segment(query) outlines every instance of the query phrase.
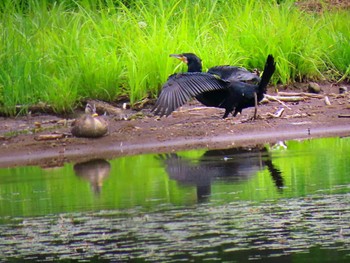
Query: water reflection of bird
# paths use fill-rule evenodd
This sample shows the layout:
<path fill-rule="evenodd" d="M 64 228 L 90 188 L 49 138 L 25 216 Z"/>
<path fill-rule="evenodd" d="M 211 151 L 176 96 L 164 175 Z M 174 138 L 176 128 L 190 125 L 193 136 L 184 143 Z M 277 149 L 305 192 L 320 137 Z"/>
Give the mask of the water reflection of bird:
<path fill-rule="evenodd" d="M 234 149 L 216 150 L 209 150 L 202 155 L 199 160 L 195 162 L 189 159 L 179 156 L 175 153 L 163 155 L 159 155 L 158 159 L 162 161 L 170 178 L 177 181 L 181 184 L 188 185 L 195 185 L 197 189 L 197 197 L 199 202 L 207 200 L 211 193 L 211 184 L 213 180 L 222 180 L 232 182 L 238 182 L 243 180 L 247 180 L 265 167 L 267 168 L 277 188 L 281 191 L 283 184 L 283 179 L 279 170 L 274 166 L 266 149 L 254 149 L 250 150 L 239 148 L 232 148 Z"/>
<path fill-rule="evenodd" d="M 228 71 L 223 70 L 218 67 L 210 71 L 215 74 L 201 72 L 201 65 L 195 58 L 189 59 L 183 55 L 179 57 L 189 65 L 189 72 L 185 73 L 174 74 L 170 76 L 165 84 L 164 84 L 158 99 L 153 109 L 154 113 L 161 116 L 168 115 L 194 97 L 205 106 L 213 107 L 224 108 L 225 112 L 222 118 L 226 118 L 231 112 L 235 116 L 245 108 L 256 106 L 257 102 L 261 101 L 266 92 L 266 88 L 275 70 L 275 64 L 273 56 L 269 55 L 266 61 L 262 77 L 258 85 L 246 83 L 238 79 L 239 74 L 237 72 L 232 78 L 232 70 L 229 75 Z M 245 74 L 254 74 L 249 72 Z M 234 76 L 238 78 L 236 80 Z"/>
<path fill-rule="evenodd" d="M 107 133 L 108 131 L 108 123 L 104 116 L 99 116 L 97 115 L 95 106 L 93 106 L 89 104 L 87 104 L 85 110 L 85 114 L 73 122 L 71 132 L 74 136 L 78 137 L 82 137 L 93 138 L 101 137 Z"/>
<path fill-rule="evenodd" d="M 92 189 L 94 193 L 98 194 L 100 193 L 103 182 L 109 175 L 111 167 L 109 162 L 103 159 L 95 159 L 89 161 L 75 164 L 73 168 L 74 170 L 76 175 L 90 182 L 91 186 Z"/>
<path fill-rule="evenodd" d="M 211 187 L 212 175 L 210 172 L 210 167 L 202 166 L 191 162 L 191 160 L 179 156 L 175 153 L 170 153 L 172 154 L 160 155 L 159 154 L 158 159 L 162 161 L 165 167 L 167 173 L 171 179 L 175 180 L 181 184 L 188 185 L 195 185 L 197 189 L 197 198 L 198 202 L 202 202 L 207 200 L 211 193 Z"/>

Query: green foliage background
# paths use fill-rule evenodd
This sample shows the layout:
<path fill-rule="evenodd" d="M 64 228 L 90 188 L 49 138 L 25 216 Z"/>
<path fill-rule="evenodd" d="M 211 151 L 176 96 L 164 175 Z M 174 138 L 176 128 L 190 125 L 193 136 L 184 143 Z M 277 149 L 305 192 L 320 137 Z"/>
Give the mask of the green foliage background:
<path fill-rule="evenodd" d="M 83 98 L 96 98 L 112 102 L 121 94 L 127 95 L 133 103 L 147 96 L 155 97 L 170 74 L 178 70 L 179 62 L 167 57 L 171 53 L 194 52 L 203 59 L 204 68 L 221 64 L 229 64 L 261 69 L 269 52 L 274 55 L 278 64 L 272 82 L 288 83 L 297 80 L 327 77 L 334 80 L 348 79 L 350 71 L 350 12 L 343 10 L 314 13 L 300 10 L 293 1 L 283 1 L 279 4 L 271 0 L 241 0 L 215 1 L 163 0 L 125 1 L 117 0 L 47 1 L 19 1 L 5 0 L 0 3 L 0 113 L 12 115 L 16 114 L 15 105 L 26 106 L 40 102 L 50 103 L 57 113 L 71 112 Z"/>

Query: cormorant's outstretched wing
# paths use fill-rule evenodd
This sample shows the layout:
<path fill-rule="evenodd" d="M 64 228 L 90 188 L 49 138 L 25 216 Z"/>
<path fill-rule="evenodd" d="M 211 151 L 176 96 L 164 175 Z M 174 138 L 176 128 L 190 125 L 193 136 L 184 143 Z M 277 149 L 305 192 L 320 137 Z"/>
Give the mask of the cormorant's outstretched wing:
<path fill-rule="evenodd" d="M 156 103 L 152 111 L 157 115 L 163 116 L 164 115 L 168 116 L 175 110 L 179 107 L 183 105 L 192 98 L 209 91 L 220 90 L 226 89 L 229 83 L 222 80 L 211 74 L 196 72 L 191 73 L 174 74 L 169 77 L 167 82 L 163 86 L 162 90 Z"/>
<path fill-rule="evenodd" d="M 245 82 L 250 81 L 254 83 L 256 83 L 260 82 L 260 78 L 257 74 L 253 73 L 242 67 L 240 67 L 224 65 L 225 66 L 217 66 L 213 67 L 208 70 L 208 73 L 216 75 L 220 78 L 226 81 L 241 81 Z"/>

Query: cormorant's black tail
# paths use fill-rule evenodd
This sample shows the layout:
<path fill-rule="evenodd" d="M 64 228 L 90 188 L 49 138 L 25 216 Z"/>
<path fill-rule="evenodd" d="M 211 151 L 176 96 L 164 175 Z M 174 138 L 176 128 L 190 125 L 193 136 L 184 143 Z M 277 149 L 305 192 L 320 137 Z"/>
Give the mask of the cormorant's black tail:
<path fill-rule="evenodd" d="M 261 80 L 258 86 L 258 88 L 259 92 L 264 93 L 266 93 L 266 88 L 275 70 L 275 63 L 274 59 L 272 55 L 268 55 L 265 65 L 264 70 L 262 75 Z"/>

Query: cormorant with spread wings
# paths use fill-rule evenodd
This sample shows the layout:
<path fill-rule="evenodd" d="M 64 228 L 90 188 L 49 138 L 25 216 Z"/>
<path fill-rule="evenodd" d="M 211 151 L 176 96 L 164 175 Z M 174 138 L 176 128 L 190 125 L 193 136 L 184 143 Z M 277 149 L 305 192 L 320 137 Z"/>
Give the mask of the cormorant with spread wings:
<path fill-rule="evenodd" d="M 222 77 L 218 74 L 205 73 L 201 72 L 201 63 L 199 69 L 198 64 L 192 64 L 188 62 L 189 72 L 174 74 L 170 76 L 165 84 L 164 84 L 158 99 L 152 111 L 157 115 L 163 116 L 164 115 L 168 116 L 174 111 L 192 98 L 195 98 L 205 106 L 213 107 L 224 108 L 225 112 L 223 118 L 226 118 L 231 112 L 235 116 L 245 108 L 256 106 L 257 102 L 261 101 L 266 92 L 266 88 L 275 70 L 275 62 L 273 56 L 269 55 L 267 58 L 262 76 L 258 84 L 253 84 L 247 83 L 242 80 L 231 80 Z"/>

